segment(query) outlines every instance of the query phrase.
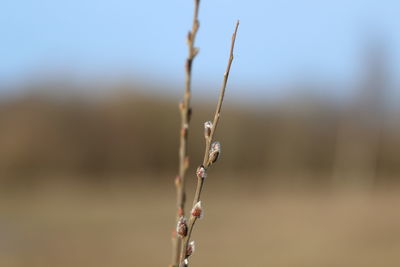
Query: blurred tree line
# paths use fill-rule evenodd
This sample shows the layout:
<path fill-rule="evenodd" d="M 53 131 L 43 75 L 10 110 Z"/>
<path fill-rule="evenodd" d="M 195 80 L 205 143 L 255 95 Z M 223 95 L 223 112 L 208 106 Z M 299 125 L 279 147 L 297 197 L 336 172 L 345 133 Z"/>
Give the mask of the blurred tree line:
<path fill-rule="evenodd" d="M 34 93 L 3 99 L 0 103 L 0 176 L 3 180 L 21 177 L 38 179 L 60 173 L 75 174 L 79 177 L 100 176 L 104 174 L 129 174 L 175 172 L 177 168 L 179 124 L 178 99 L 141 93 L 133 86 L 123 91 L 110 88 L 111 94 L 101 97 L 84 97 L 75 93 L 58 95 Z M 268 174 L 273 179 L 276 174 L 290 176 L 307 173 L 319 180 L 322 176 L 337 179 L 349 177 L 368 177 L 373 181 L 393 179 L 400 174 L 400 127 L 395 116 L 385 115 L 385 107 L 377 109 L 373 104 L 364 104 L 378 98 L 366 96 L 365 101 L 361 97 L 357 103 L 339 104 L 322 99 L 306 97 L 286 100 L 264 106 L 239 105 L 227 101 L 223 109 L 221 122 L 216 138 L 221 138 L 223 158 L 219 163 L 219 170 L 228 173 L 249 175 L 254 174 Z M 196 99 L 193 104 L 193 117 L 190 130 L 189 147 L 191 158 L 191 166 L 193 170 L 204 154 L 203 125 L 204 121 L 211 119 L 214 109 L 213 101 Z"/>

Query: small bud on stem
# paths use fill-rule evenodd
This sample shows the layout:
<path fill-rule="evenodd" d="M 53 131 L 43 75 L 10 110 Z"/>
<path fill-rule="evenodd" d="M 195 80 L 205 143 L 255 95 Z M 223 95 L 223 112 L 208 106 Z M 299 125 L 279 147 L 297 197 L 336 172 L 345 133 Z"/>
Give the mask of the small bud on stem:
<path fill-rule="evenodd" d="M 203 167 L 202 165 L 198 167 L 196 173 L 197 177 L 200 179 L 205 179 L 207 177 L 206 168 L 205 170 L 204 165 Z"/>
<path fill-rule="evenodd" d="M 200 201 L 196 203 L 192 209 L 191 214 L 194 217 L 198 218 L 202 218 L 203 216 L 203 212 L 201 204 L 201 201 Z"/>
<path fill-rule="evenodd" d="M 184 259 L 184 261 L 178 266 L 181 267 L 187 267 L 188 265 L 188 259 Z"/>
<path fill-rule="evenodd" d="M 184 237 L 187 235 L 188 227 L 187 228 L 186 218 L 182 216 L 181 216 L 177 224 L 177 228 L 176 231 L 179 237 L 183 238 Z"/>
<path fill-rule="evenodd" d="M 191 256 L 195 250 L 195 242 L 193 241 L 191 241 L 188 246 L 187 251 L 187 257 Z"/>
<path fill-rule="evenodd" d="M 209 160 L 208 164 L 210 165 L 216 162 L 218 159 L 220 155 L 221 151 L 221 146 L 219 142 L 217 141 L 212 143 L 209 153 Z"/>
<path fill-rule="evenodd" d="M 211 121 L 208 121 L 204 123 L 204 135 L 206 140 L 209 140 L 211 135 L 213 125 Z"/>

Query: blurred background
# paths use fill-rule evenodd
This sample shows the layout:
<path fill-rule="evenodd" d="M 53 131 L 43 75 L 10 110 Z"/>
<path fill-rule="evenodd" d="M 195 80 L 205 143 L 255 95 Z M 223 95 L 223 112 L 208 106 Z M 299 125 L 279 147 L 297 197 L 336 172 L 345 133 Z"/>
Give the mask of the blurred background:
<path fill-rule="evenodd" d="M 193 114 L 189 142 L 190 164 L 187 187 L 190 201 L 195 185 L 194 172 L 203 156 L 203 122 L 212 118 L 228 56 L 231 35 L 237 18 L 241 20 L 232 69 L 217 137 L 222 144 L 222 158 L 210 171 L 203 197 L 206 214 L 192 234 L 198 245 L 192 260 L 192 266 L 389 266 L 400 266 L 400 183 L 400 89 L 400 22 L 398 18 L 399 2 L 387 0 L 321 1 L 313 0 L 291 1 L 200 1 L 200 28 L 197 41 L 200 52 L 194 63 L 193 80 Z M 192 19 L 193 1 L 98 1 L 3 0 L 0 9 L 0 126 L 0 267 L 168 266 L 171 256 L 171 233 L 175 223 L 175 191 L 173 183 L 178 167 L 178 143 L 180 119 L 178 108 L 184 89 L 184 62 L 187 52 L 185 38 Z"/>

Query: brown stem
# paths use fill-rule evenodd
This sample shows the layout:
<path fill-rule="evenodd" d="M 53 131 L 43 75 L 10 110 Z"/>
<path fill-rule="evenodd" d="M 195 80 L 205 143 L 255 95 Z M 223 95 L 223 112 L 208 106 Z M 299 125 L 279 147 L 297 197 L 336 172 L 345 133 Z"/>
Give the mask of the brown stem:
<path fill-rule="evenodd" d="M 215 132 L 218 124 L 223 101 L 226 87 L 229 76 L 230 70 L 234 57 L 233 55 L 234 47 L 236 39 L 237 32 L 239 25 L 239 19 L 236 24 L 231 43 L 230 53 L 226 70 L 224 74 L 224 76 L 222 84 L 218 101 L 215 113 L 210 136 L 206 141 L 206 150 L 204 156 L 203 163 L 203 165 L 207 170 L 208 166 L 208 162 L 209 152 Z"/>
<path fill-rule="evenodd" d="M 191 96 L 191 86 L 192 66 L 193 60 L 196 56 L 199 50 L 194 45 L 197 32 L 199 28 L 198 14 L 199 10 L 199 4 L 200 0 L 195 0 L 192 28 L 187 37 L 188 51 L 188 56 L 186 60 L 185 67 L 186 76 L 185 79 L 185 91 L 182 103 L 180 104 L 181 124 L 179 156 L 179 173 L 176 184 L 177 200 L 177 209 L 176 224 L 180 217 L 184 215 L 185 196 L 185 176 L 189 162 L 187 154 L 187 148 L 189 125 L 191 114 L 190 102 Z M 174 235 L 172 242 L 173 244 L 172 266 L 178 267 L 180 258 L 179 259 L 180 248 L 182 245 L 181 240 Z"/>
<path fill-rule="evenodd" d="M 239 21 L 237 21 L 234 32 L 232 38 L 229 58 L 228 63 L 221 88 L 219 97 L 215 113 L 211 131 L 210 136 L 206 140 L 206 144 L 204 156 L 203 165 L 206 170 L 210 166 L 209 161 L 209 153 L 213 139 L 216 128 L 219 121 L 220 114 L 225 93 L 225 91 L 229 75 L 232 62 L 234 57 L 233 56 L 234 45 L 236 40 L 236 36 L 239 24 Z M 180 258 L 180 262 L 183 262 L 187 255 L 187 250 L 190 240 L 190 239 L 197 217 L 191 216 L 189 222 L 188 227 L 188 231 L 187 236 L 183 238 L 182 242 L 183 242 L 181 249 Z M 193 207 L 199 201 L 200 201 L 202 189 L 204 184 L 205 178 L 198 178 L 197 185 L 193 203 Z"/>
<path fill-rule="evenodd" d="M 205 179 L 198 178 L 195 194 L 192 206 L 194 207 L 200 200 L 200 198 L 201 194 Z"/>

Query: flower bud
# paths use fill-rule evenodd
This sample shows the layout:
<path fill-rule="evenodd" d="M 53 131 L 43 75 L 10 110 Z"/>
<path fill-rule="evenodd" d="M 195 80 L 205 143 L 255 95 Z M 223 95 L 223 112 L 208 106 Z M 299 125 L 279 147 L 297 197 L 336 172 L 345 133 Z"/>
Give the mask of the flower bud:
<path fill-rule="evenodd" d="M 203 165 L 202 165 L 198 167 L 196 173 L 197 177 L 200 179 L 205 179 L 207 176 L 206 170 Z"/>
<path fill-rule="evenodd" d="M 204 135 L 206 139 L 209 139 L 211 135 L 213 125 L 211 121 L 208 121 L 204 123 Z"/>
<path fill-rule="evenodd" d="M 182 216 L 181 216 L 178 221 L 176 231 L 179 237 L 183 238 L 184 237 L 187 235 L 188 227 L 187 228 L 186 218 Z"/>
<path fill-rule="evenodd" d="M 221 152 L 221 146 L 219 142 L 217 141 L 212 143 L 211 148 L 209 152 L 209 160 L 208 164 L 210 165 L 216 162 Z"/>
<path fill-rule="evenodd" d="M 188 265 L 188 259 L 187 258 L 185 259 L 184 260 L 179 266 L 180 267 L 187 267 Z"/>
<path fill-rule="evenodd" d="M 194 217 L 198 218 L 202 218 L 203 216 L 203 212 L 201 204 L 201 201 L 200 201 L 196 203 L 192 209 L 191 214 Z"/>
<path fill-rule="evenodd" d="M 194 251 L 195 251 L 195 242 L 193 241 L 191 241 L 188 246 L 187 251 L 187 257 L 191 256 Z"/>

